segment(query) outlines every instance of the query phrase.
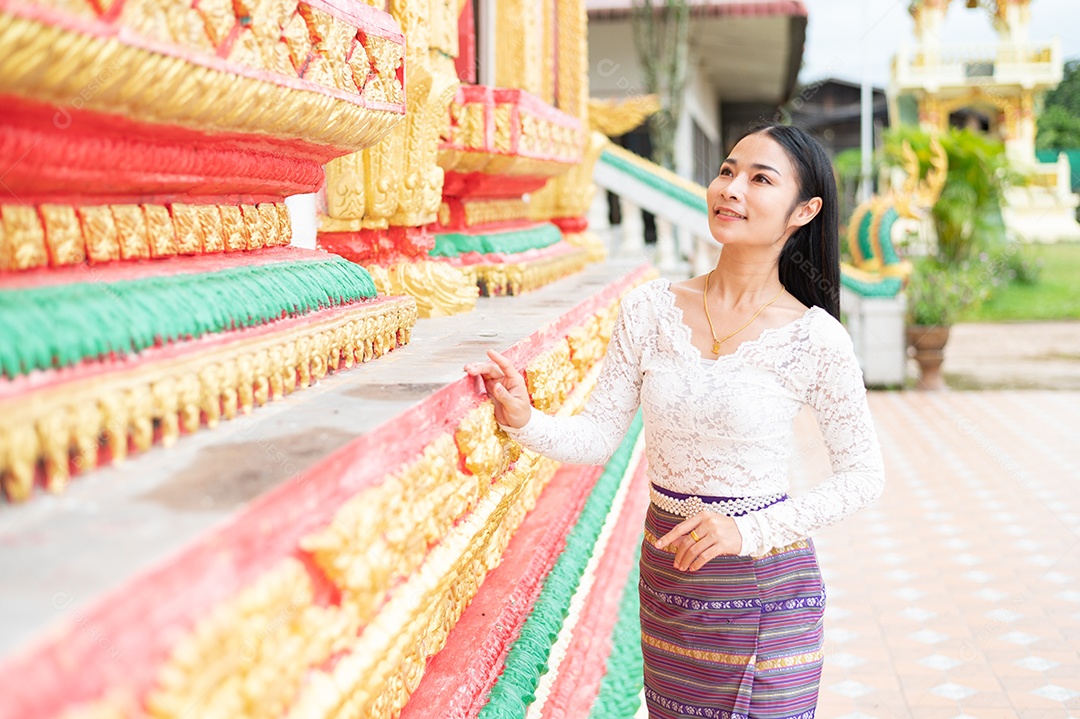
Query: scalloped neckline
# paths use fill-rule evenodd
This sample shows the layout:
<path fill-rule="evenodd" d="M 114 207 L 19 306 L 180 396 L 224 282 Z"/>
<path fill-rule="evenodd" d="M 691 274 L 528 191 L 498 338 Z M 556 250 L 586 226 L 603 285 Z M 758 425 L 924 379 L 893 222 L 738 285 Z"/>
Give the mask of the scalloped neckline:
<path fill-rule="evenodd" d="M 671 290 L 671 281 L 666 278 L 660 278 L 666 283 L 661 288 L 662 294 L 666 296 L 666 305 L 673 315 L 672 319 L 680 329 L 682 336 L 681 348 L 694 358 L 693 364 L 706 370 L 726 359 L 739 356 L 747 346 L 754 346 L 761 343 L 766 336 L 780 330 L 788 329 L 808 318 L 818 307 L 814 305 L 810 306 L 801 316 L 785 324 L 775 327 L 766 328 L 754 339 L 742 341 L 734 352 L 721 355 L 715 358 L 706 358 L 692 342 L 692 329 L 685 323 L 683 310 L 675 303 L 676 296 Z M 703 362 L 708 362 L 709 366 L 703 366 Z"/>

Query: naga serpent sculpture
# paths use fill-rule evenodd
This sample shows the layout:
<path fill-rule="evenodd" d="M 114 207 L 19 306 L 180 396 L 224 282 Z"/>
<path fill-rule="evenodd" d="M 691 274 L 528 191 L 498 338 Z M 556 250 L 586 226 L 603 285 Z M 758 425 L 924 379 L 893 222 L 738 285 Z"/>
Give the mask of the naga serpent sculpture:
<path fill-rule="evenodd" d="M 876 195 L 857 206 L 848 224 L 847 243 L 853 262 L 843 264 L 842 269 L 845 275 L 861 284 L 877 285 L 885 282 L 898 290 L 900 285 L 893 280 L 886 282 L 887 278 L 899 278 L 901 283 L 906 280 L 912 269 L 910 262 L 902 259 L 896 248 L 896 238 L 911 234 L 921 235 L 925 240 L 931 231 L 925 222 L 930 209 L 937 200 L 944 186 L 948 167 L 947 155 L 938 138 L 933 136 L 930 142 L 930 158 L 929 167 L 924 178 L 918 156 L 907 140 L 903 142 L 901 166 L 906 176 L 899 188 L 895 186 L 883 195 Z"/>

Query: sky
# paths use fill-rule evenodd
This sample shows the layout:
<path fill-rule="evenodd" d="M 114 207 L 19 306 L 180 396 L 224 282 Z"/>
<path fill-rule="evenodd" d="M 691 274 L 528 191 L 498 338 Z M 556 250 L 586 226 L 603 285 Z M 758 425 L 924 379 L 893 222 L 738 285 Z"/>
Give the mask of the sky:
<path fill-rule="evenodd" d="M 804 84 L 830 76 L 856 82 L 862 79 L 862 49 L 859 38 L 865 35 L 865 46 L 871 82 L 882 88 L 888 84 L 891 59 L 903 43 L 914 44 L 914 23 L 907 11 L 908 0 L 803 0 L 809 14 L 804 63 L 799 80 Z M 1080 58 L 1080 0 L 1032 0 L 1030 38 L 1032 42 L 1047 42 L 1057 35 L 1061 38 L 1064 59 Z M 968 10 L 964 0 L 952 0 L 943 29 L 947 44 L 975 44 L 993 42 L 996 36 L 986 9 Z"/>

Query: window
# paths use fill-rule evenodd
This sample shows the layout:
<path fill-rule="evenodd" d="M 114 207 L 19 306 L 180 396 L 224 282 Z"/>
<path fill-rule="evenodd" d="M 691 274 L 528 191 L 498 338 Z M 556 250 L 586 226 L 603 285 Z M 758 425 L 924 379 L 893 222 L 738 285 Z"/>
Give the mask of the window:
<path fill-rule="evenodd" d="M 707 186 L 712 182 L 718 172 L 720 161 L 718 144 L 708 137 L 696 121 L 691 120 L 693 139 L 693 158 L 692 179 L 700 185 Z"/>

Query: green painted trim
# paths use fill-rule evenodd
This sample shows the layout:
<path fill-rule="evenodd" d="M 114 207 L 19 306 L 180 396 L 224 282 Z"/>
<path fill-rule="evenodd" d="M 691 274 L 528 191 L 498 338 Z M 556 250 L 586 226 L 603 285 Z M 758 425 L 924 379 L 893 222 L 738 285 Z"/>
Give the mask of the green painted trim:
<path fill-rule="evenodd" d="M 112 282 L 73 283 L 0 292 L 0 373 L 11 378 L 36 370 L 46 370 L 113 355 L 126 356 L 154 346 L 262 324 L 286 316 L 302 314 L 377 295 L 374 282 L 365 268 L 334 255 L 325 260 L 271 263 L 196 274 L 178 274 Z"/>
<path fill-rule="evenodd" d="M 881 260 L 883 265 L 891 265 L 899 263 L 900 259 L 893 246 L 892 239 L 892 229 L 899 218 L 899 214 L 894 207 L 890 207 L 886 210 L 879 227 L 879 243 L 881 247 L 882 255 Z"/>
<path fill-rule="evenodd" d="M 473 252 L 484 254 L 499 252 L 511 254 L 523 252 L 532 249 L 541 249 L 557 243 L 562 239 L 562 233 L 556 225 L 548 223 L 527 228 L 481 234 L 445 233 L 435 235 L 435 246 L 429 252 L 429 256 L 440 257 L 456 257 L 464 253 Z"/>
<path fill-rule="evenodd" d="M 902 280 L 897 277 L 884 277 L 877 282 L 869 282 L 854 278 L 842 272 L 841 277 L 841 284 L 862 297 L 894 297 L 902 290 Z"/>
<path fill-rule="evenodd" d="M 1063 149 L 1036 150 L 1036 159 L 1042 163 L 1056 163 L 1058 160 L 1059 153 L 1065 152 L 1070 164 L 1071 180 L 1071 187 L 1073 192 L 1080 192 L 1080 149 L 1074 148 L 1067 148 Z"/>
<path fill-rule="evenodd" d="M 631 176 L 673 199 L 696 211 L 707 213 L 707 203 L 705 199 L 665 179 L 656 173 L 650 172 L 638 165 L 630 162 L 606 150 L 600 155 L 600 160 L 613 167 Z"/>
<path fill-rule="evenodd" d="M 864 261 L 876 258 L 870 236 L 870 232 L 873 219 L 873 214 L 868 206 L 863 210 L 864 214 L 860 219 L 858 225 L 858 233 L 857 237 L 861 253 Z"/>
<path fill-rule="evenodd" d="M 625 584 L 618 611 L 618 618 L 611 636 L 611 650 L 606 663 L 606 669 L 588 719 L 624 719 L 635 716 L 640 704 L 640 695 L 643 685 L 643 661 L 641 647 L 641 634 L 639 610 L 640 542 L 630 572 Z"/>
<path fill-rule="evenodd" d="M 500 719 L 504 717 L 524 717 L 524 711 L 535 699 L 535 691 L 541 676 L 547 671 L 551 651 L 568 612 L 569 605 L 591 556 L 601 529 L 610 511 L 616 492 L 625 478 L 633 448 L 643 425 L 640 409 L 619 447 L 608 462 L 590 494 L 574 527 L 567 536 L 566 546 L 548 575 L 531 611 L 509 651 L 501 674 L 488 695 L 488 700 L 479 713 L 478 719 Z"/>

